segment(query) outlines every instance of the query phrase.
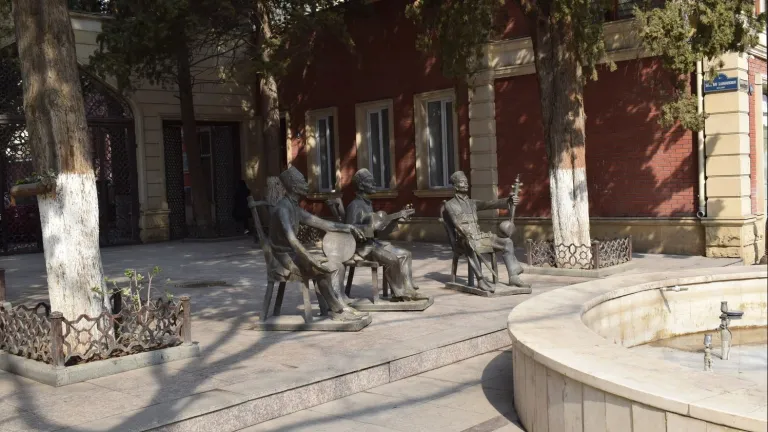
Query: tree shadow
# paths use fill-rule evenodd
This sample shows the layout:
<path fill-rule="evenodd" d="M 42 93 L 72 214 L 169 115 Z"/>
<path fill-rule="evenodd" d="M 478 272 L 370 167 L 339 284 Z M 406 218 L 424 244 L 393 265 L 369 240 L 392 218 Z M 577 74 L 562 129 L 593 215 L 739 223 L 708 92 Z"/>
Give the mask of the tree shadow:
<path fill-rule="evenodd" d="M 658 61 L 650 58 L 618 62 L 614 72 L 601 68 L 598 82 L 588 82 L 585 88 L 586 134 L 586 152 L 590 216 L 595 217 L 669 217 L 694 216 L 696 212 L 697 184 L 696 159 L 697 151 L 694 134 L 679 127 L 664 129 L 658 123 L 661 106 L 669 97 L 669 76 Z M 546 153 L 543 140 L 539 93 L 535 74 L 496 80 L 496 106 L 498 157 L 504 161 L 505 169 L 499 172 L 500 194 L 507 194 L 516 174 L 520 173 L 524 183 L 517 215 L 523 217 L 549 217 L 550 196 Z"/>
<path fill-rule="evenodd" d="M 227 287 L 212 289 L 200 295 L 202 290 L 170 288 L 177 294 L 192 294 L 193 340 L 198 327 L 216 325 L 204 334 L 206 342 L 199 358 L 186 361 L 183 365 L 167 364 L 122 374 L 127 383 L 114 388 L 114 382 L 93 384 L 104 388 L 83 399 L 70 413 L 84 423 L 101 420 L 117 414 L 114 430 L 130 429 L 159 419 L 158 409 L 163 408 L 162 419 L 176 418 L 192 407 L 210 387 L 209 383 L 222 373 L 233 373 L 258 361 L 259 365 L 286 357 L 280 351 L 305 344 L 310 351 L 326 346 L 336 336 L 327 334 L 308 332 L 287 333 L 277 332 L 259 337 L 246 331 L 257 314 L 247 312 L 260 310 L 264 287 L 259 286 L 245 304 L 237 297 L 248 291 L 232 292 Z M 246 269 L 248 274 L 264 273 L 263 254 L 253 251 L 249 241 L 231 242 L 221 254 L 211 250 L 211 245 L 176 242 L 102 250 L 107 274 L 119 272 L 128 265 L 139 270 L 150 268 L 155 257 L 176 255 L 183 264 L 176 272 L 193 278 L 207 275 L 216 280 L 208 271 L 218 266 L 229 265 L 233 269 Z M 0 403 L 15 406 L 19 414 L 16 418 L 7 417 L 0 423 L 0 427 L 11 427 L 22 422 L 24 430 L 51 430 L 61 428 L 52 411 L 38 416 L 46 405 L 45 399 L 52 396 L 71 400 L 67 392 L 93 386 L 88 382 L 73 387 L 51 388 L 7 373 L 4 377 L 13 389 L 0 398 Z M 470 320 L 509 311 L 509 306 L 485 309 L 479 314 L 471 308 L 461 308 L 447 304 L 448 309 L 438 314 L 402 314 L 377 317 L 375 325 L 358 334 L 344 335 L 346 342 L 339 353 L 342 357 L 351 356 L 364 345 L 371 347 L 365 338 L 380 334 L 384 339 L 391 331 L 399 331 L 414 326 L 433 326 L 444 320 Z M 278 374 L 297 367 L 310 377 L 321 367 L 334 366 L 295 364 L 278 360 L 275 365 L 279 369 L 252 373 Z M 435 253 L 442 266 L 449 267 L 450 249 L 445 245 L 418 244 L 419 254 Z M 120 397 L 134 398 L 137 408 L 127 413 L 120 413 L 113 403 L 117 395 L 111 392 L 122 393 Z M 298 290 L 288 288 L 284 302 L 288 309 L 302 303 Z M 20 283 L 11 283 L 12 293 L 24 295 L 24 290 L 18 290 Z M 141 390 L 129 387 L 131 380 L 139 376 L 143 377 L 136 383 Z M 234 283 L 241 288 L 252 284 L 249 279 Z M 88 408 L 99 404 L 102 408 L 94 415 Z M 347 362 L 327 358 L 332 364 Z M 196 267 L 201 268 L 194 273 L 187 270 Z M 20 260 L 17 265 L 25 266 L 24 260 Z M 219 298 L 215 304 L 208 298 Z M 75 425 L 68 430 L 81 430 Z"/>

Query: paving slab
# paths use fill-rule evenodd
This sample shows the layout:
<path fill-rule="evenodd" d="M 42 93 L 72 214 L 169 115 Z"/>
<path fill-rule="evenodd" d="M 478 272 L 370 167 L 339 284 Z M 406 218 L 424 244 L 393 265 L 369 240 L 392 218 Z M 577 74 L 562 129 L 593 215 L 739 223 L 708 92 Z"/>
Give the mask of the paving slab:
<path fill-rule="evenodd" d="M 261 332 L 250 330 L 257 322 L 266 285 L 264 258 L 250 239 L 215 243 L 190 243 L 174 242 L 102 249 L 102 257 L 106 275 L 117 278 L 128 268 L 145 272 L 157 265 L 164 270 L 153 285 L 153 291 L 192 296 L 192 333 L 201 350 L 200 357 L 140 369 L 78 384 L 55 389 L 9 373 L 0 373 L 0 430 L 138 431 L 152 429 L 171 431 L 198 430 L 236 430 L 329 402 L 486 353 L 507 345 L 506 316 L 518 303 L 544 292 L 588 279 L 545 275 L 522 275 L 534 287 L 531 295 L 485 298 L 442 289 L 449 280 L 452 254 L 447 244 L 399 243 L 413 252 L 415 281 L 421 288 L 420 293 L 434 298 L 434 305 L 421 312 L 374 312 L 371 325 L 356 333 L 292 332 Z M 6 269 L 7 297 L 14 305 L 47 300 L 45 267 L 42 254 L 0 257 L 0 267 Z M 460 368 L 452 376 L 430 377 L 461 389 L 468 385 L 492 389 L 494 394 L 510 388 L 511 375 L 500 366 L 477 370 Z M 631 271 L 654 271 L 660 268 L 695 268 L 736 264 L 736 260 L 721 260 L 698 257 L 637 256 Z M 421 417 L 415 406 L 399 407 L 404 416 L 423 426 L 445 425 L 445 430 L 475 426 L 493 418 L 470 411 L 472 422 L 446 420 L 454 418 L 456 409 L 435 404 L 441 415 Z M 285 313 L 299 314 L 302 300 L 299 288 L 288 285 L 283 303 Z M 370 291 L 370 275 L 363 272 L 354 278 L 355 291 Z M 370 431 L 394 426 L 373 422 Z M 369 397 L 379 400 L 398 398 L 371 393 Z M 507 276 L 500 265 L 501 281 Z M 87 397 L 76 397 L 81 389 Z"/>
<path fill-rule="evenodd" d="M 512 392 L 499 390 L 488 386 L 481 379 L 462 382 L 455 382 L 429 377 L 435 374 L 439 376 L 449 375 L 457 369 L 468 369 L 481 376 L 497 376 L 499 366 L 503 363 L 510 370 L 511 352 L 493 351 L 434 371 L 387 384 L 350 396 L 247 428 L 242 432 L 291 431 L 403 431 L 442 432 L 446 431 L 469 432 L 523 431 L 514 411 Z M 483 368 L 490 369 L 489 373 L 483 374 Z"/>

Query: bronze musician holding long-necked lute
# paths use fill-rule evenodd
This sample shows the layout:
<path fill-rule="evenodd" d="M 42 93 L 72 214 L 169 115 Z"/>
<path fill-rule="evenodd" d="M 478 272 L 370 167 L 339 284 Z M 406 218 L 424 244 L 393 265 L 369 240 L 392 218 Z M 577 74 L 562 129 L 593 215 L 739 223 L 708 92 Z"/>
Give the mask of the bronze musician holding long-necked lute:
<path fill-rule="evenodd" d="M 531 293 L 530 285 L 523 282 L 520 276 L 524 270 L 515 257 L 514 246 L 510 236 L 515 232 L 514 217 L 515 209 L 519 201 L 518 195 L 521 184 L 518 177 L 512 193 L 508 198 L 495 200 L 484 201 L 468 198 L 469 183 L 465 174 L 458 170 L 450 178 L 455 190 L 455 196 L 445 204 L 445 208 L 457 232 L 459 240 L 463 242 L 469 253 L 470 266 L 475 269 L 474 273 L 478 276 L 478 288 L 494 293 L 495 289 L 480 273 L 481 262 L 493 273 L 492 267 L 481 254 L 477 253 L 480 246 L 489 247 L 496 251 L 501 253 L 509 275 L 508 285 L 521 288 L 520 294 Z M 502 222 L 500 226 L 501 236 L 488 232 L 482 232 L 479 227 L 477 215 L 477 211 L 482 210 L 508 208 L 510 216 L 509 220 Z"/>

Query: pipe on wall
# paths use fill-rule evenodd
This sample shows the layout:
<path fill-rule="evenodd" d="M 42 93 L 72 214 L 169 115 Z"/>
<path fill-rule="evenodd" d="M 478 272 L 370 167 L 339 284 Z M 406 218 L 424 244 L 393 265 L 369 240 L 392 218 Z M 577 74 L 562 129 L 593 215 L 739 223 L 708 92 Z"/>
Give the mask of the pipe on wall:
<path fill-rule="evenodd" d="M 705 136 L 704 129 L 697 131 L 697 139 L 698 149 L 697 153 L 698 159 L 698 210 L 696 214 L 697 218 L 702 218 L 706 217 L 706 183 L 705 160 Z M 696 84 L 697 106 L 697 112 L 700 116 L 704 111 L 703 78 L 703 61 L 700 60 L 696 62 Z"/>

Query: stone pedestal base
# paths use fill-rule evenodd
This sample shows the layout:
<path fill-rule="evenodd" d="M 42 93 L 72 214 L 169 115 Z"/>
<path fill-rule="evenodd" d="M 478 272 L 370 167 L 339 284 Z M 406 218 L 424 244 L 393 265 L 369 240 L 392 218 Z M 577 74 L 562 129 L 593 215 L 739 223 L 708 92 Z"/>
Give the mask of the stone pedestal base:
<path fill-rule="evenodd" d="M 476 287 L 472 287 L 457 283 L 447 282 L 444 288 L 484 297 L 498 297 L 522 294 L 532 294 L 532 288 L 525 288 L 511 287 L 503 285 L 497 285 L 494 293 L 482 290 Z"/>
<path fill-rule="evenodd" d="M 322 331 L 345 332 L 357 332 L 368 326 L 372 321 L 372 317 L 368 316 L 361 320 L 345 322 L 339 321 L 335 321 L 328 317 L 322 316 L 315 316 L 312 322 L 306 323 L 301 315 L 281 315 L 268 318 L 266 321 L 257 323 L 250 330 L 263 331 Z"/>
<path fill-rule="evenodd" d="M 349 305 L 359 311 L 365 312 L 408 311 L 423 311 L 430 307 L 435 302 L 432 297 L 422 300 L 413 301 L 393 302 L 387 297 L 380 296 L 372 302 L 371 299 L 367 298 L 354 299 L 355 301 Z"/>

